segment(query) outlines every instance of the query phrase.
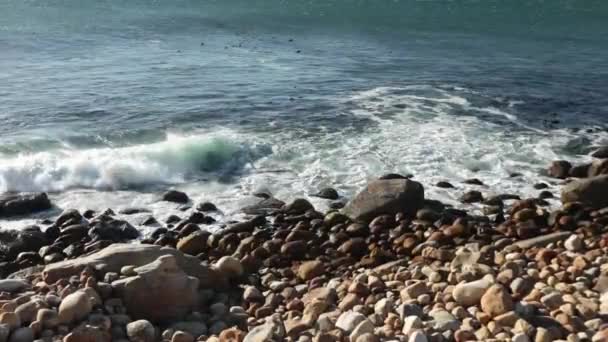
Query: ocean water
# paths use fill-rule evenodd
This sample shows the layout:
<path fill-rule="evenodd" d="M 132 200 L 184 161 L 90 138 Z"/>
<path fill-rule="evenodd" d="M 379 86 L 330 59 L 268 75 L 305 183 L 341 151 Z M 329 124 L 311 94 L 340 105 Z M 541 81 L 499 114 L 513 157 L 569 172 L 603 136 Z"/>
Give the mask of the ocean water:
<path fill-rule="evenodd" d="M 250 201 L 252 192 L 266 190 L 285 200 L 308 195 L 321 187 L 330 186 L 349 197 L 370 179 L 389 172 L 411 174 L 426 185 L 428 196 L 452 203 L 469 187 L 459 183 L 474 176 L 489 185 L 483 192 L 534 195 L 533 183 L 546 179 L 539 173 L 552 160 L 560 158 L 583 162 L 593 147 L 608 143 L 608 2 L 601 0 L 424 1 L 404 0 L 128 0 L 1 0 L 0 11 L 0 191 L 47 191 L 59 208 L 97 209 L 149 206 L 160 219 L 178 210 L 178 206 L 158 201 L 158 194 L 170 187 L 186 191 L 194 200 L 211 200 L 229 214 Z M 449 180 L 458 186 L 458 190 L 440 190 L 431 185 L 440 180 Z M 20 227 L 29 220 L 0 221 L 2 227 Z M 328 203 L 312 198 L 321 209 Z"/>

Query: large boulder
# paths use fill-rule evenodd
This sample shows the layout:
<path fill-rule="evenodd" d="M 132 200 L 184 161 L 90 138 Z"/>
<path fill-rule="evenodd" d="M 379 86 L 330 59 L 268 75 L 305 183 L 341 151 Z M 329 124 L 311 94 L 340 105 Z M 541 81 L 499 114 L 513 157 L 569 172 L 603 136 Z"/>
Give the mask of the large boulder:
<path fill-rule="evenodd" d="M 51 203 L 46 193 L 33 193 L 31 194 L 5 194 L 0 197 L 0 217 L 5 217 L 26 215 L 41 211 L 47 210 L 52 207 Z"/>
<path fill-rule="evenodd" d="M 175 190 L 169 190 L 163 194 L 162 199 L 164 201 L 172 202 L 177 203 L 183 204 L 188 203 L 190 199 L 189 199 L 188 195 L 183 192 Z"/>
<path fill-rule="evenodd" d="M 103 267 L 104 272 L 113 272 L 120 273 L 121 268 L 128 265 L 141 266 L 148 264 L 156 260 L 161 256 L 168 255 L 174 256 L 179 267 L 186 273 L 191 276 L 198 278 L 202 287 L 221 288 L 227 285 L 227 279 L 221 273 L 202 264 L 197 258 L 185 255 L 181 252 L 174 249 L 155 245 L 135 244 L 114 244 L 95 253 L 75 259 L 69 260 L 47 265 L 43 272 L 43 276 L 47 283 L 53 283 L 62 278 L 68 278 L 73 275 L 78 275 L 85 267 L 90 266 L 96 268 Z"/>
<path fill-rule="evenodd" d="M 601 175 L 595 177 L 573 181 L 562 188 L 561 199 L 563 203 L 576 202 L 581 202 L 589 206 L 598 208 L 608 207 L 608 175 Z"/>
<path fill-rule="evenodd" d="M 176 258 L 171 255 L 164 255 L 149 264 L 134 269 L 138 276 L 121 279 L 113 282 L 112 286 L 122 299 L 130 315 L 136 319 L 146 319 L 152 322 L 168 322 L 183 319 L 198 303 L 198 294 L 199 280 L 186 274 L 179 266 Z"/>
<path fill-rule="evenodd" d="M 386 214 L 393 215 L 400 212 L 414 215 L 413 214 L 424 205 L 424 188 L 420 183 L 407 179 L 388 179 L 386 180 L 376 180 L 371 182 L 346 205 L 342 212 L 353 220 L 358 221 L 369 222 L 379 215 Z"/>

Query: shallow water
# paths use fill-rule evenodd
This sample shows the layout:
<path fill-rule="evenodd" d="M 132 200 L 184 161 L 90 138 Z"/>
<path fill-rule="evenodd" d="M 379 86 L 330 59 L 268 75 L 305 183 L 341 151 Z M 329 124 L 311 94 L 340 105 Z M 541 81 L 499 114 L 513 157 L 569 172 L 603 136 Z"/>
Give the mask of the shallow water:
<path fill-rule="evenodd" d="M 469 177 L 481 178 L 492 191 L 534 195 L 532 184 L 540 179 L 539 172 L 553 159 L 585 160 L 590 148 L 608 141 L 608 4 L 601 1 L 353 1 L 199 1 L 171 0 L 145 1 L 7 0 L 0 3 L 0 157 L 0 190 L 50 192 L 58 207 L 92 208 L 150 206 L 161 218 L 177 209 L 173 206 L 157 202 L 159 192 L 171 187 L 186 190 L 195 200 L 213 200 L 228 213 L 249 200 L 250 193 L 265 188 L 284 200 L 306 195 L 324 186 L 332 186 L 349 197 L 370 178 L 389 172 L 410 173 L 427 185 L 428 196 L 452 202 L 468 187 L 447 191 L 429 186 L 440 179 L 457 183 Z M 24 221 L 0 223 L 4 227 L 19 227 Z M 516 171 L 523 177 L 508 177 Z"/>

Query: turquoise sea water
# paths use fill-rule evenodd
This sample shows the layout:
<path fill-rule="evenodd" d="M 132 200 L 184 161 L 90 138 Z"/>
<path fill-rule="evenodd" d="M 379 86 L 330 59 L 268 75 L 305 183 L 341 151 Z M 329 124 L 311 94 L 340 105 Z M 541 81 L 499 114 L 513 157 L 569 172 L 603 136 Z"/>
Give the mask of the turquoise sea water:
<path fill-rule="evenodd" d="M 305 195 L 323 186 L 334 186 L 347 196 L 372 177 L 388 172 L 412 173 L 426 183 L 480 177 L 496 191 L 533 192 L 531 185 L 547 162 L 559 157 L 582 161 L 591 146 L 608 142 L 608 3 L 604 1 L 525 0 L 509 1 L 385 1 L 343 0 L 325 1 L 81 0 L 0 0 L 0 191 L 50 191 L 60 206 L 100 207 L 153 204 L 154 193 L 173 186 L 186 190 L 196 198 L 209 198 L 235 209 L 248 194 L 263 187 L 284 198 Z M 430 189 L 432 195 L 450 200 L 459 194 Z M 514 171 L 524 174 L 520 179 L 508 178 Z"/>

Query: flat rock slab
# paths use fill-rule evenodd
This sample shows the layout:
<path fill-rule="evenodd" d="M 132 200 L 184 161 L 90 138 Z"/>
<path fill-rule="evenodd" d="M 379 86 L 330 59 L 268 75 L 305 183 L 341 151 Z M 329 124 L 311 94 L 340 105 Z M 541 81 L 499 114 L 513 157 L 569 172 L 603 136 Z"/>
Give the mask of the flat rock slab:
<path fill-rule="evenodd" d="M 564 240 L 573 234 L 570 232 L 557 232 L 550 234 L 541 236 L 520 241 L 513 244 L 513 245 L 517 246 L 522 249 L 527 249 L 533 247 L 545 246 L 545 245 L 559 241 Z"/>
<path fill-rule="evenodd" d="M 227 279 L 223 275 L 207 266 L 203 265 L 197 258 L 186 255 L 175 249 L 163 247 L 155 245 L 135 244 L 114 244 L 102 250 L 90 255 L 71 260 L 64 261 L 52 264 L 46 266 L 43 272 L 43 277 L 47 283 L 53 283 L 60 279 L 79 274 L 85 267 L 89 266 L 95 268 L 103 267 L 106 272 L 113 272 L 120 273 L 122 266 L 132 265 L 137 267 L 149 264 L 156 260 L 161 256 L 166 255 L 173 255 L 176 259 L 178 265 L 188 275 L 199 279 L 201 287 L 209 288 L 218 288 L 227 286 Z"/>

